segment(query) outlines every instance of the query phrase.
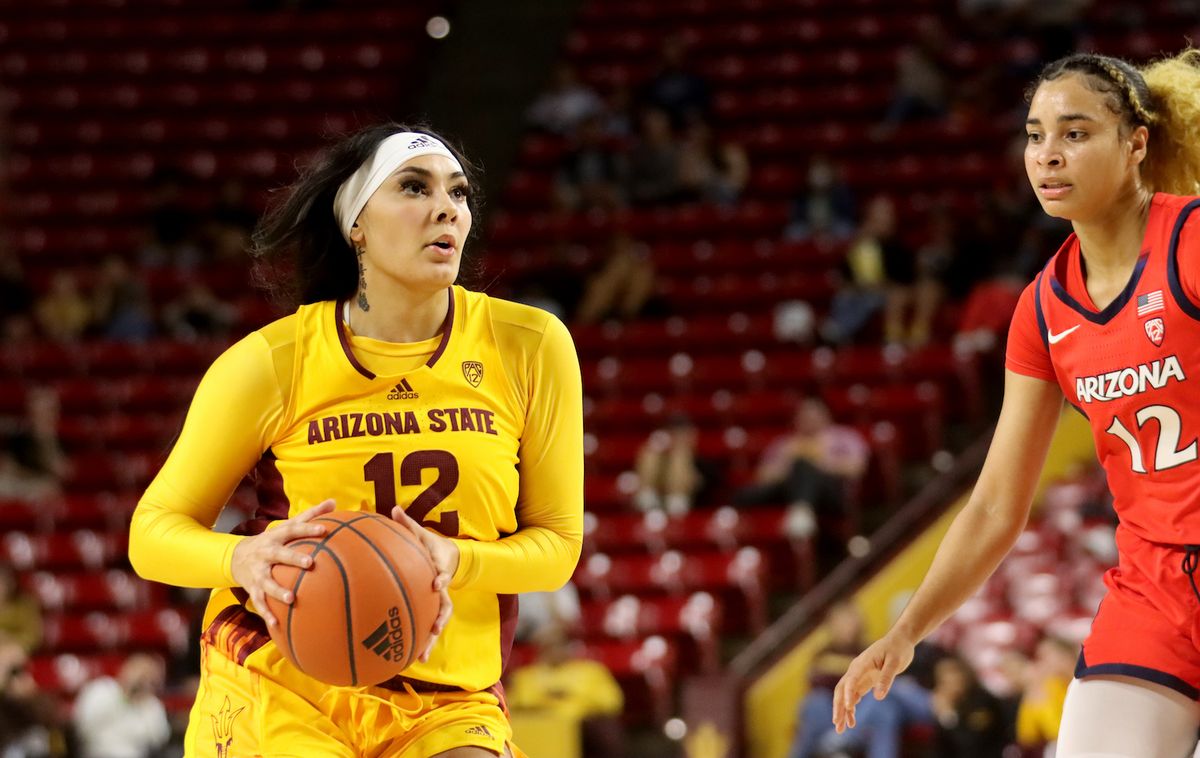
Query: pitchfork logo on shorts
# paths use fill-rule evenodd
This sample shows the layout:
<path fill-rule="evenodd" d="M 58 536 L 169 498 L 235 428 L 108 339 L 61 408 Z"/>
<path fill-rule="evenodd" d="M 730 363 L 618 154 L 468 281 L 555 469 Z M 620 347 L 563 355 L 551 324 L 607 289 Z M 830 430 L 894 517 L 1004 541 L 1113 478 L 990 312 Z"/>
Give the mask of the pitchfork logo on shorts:
<path fill-rule="evenodd" d="M 233 724 L 239 714 L 244 710 L 245 706 L 233 710 L 230 699 L 227 695 L 220 710 L 215 714 L 210 714 L 215 744 L 215 753 L 217 758 L 232 758 L 231 747 L 233 739 Z"/>
<path fill-rule="evenodd" d="M 463 361 L 462 366 L 463 374 L 467 381 L 474 387 L 479 387 L 483 378 L 484 370 L 483 363 L 476 361 Z"/>
<path fill-rule="evenodd" d="M 1165 335 L 1165 325 L 1161 317 L 1155 317 L 1145 322 L 1144 327 L 1147 336 L 1155 346 L 1161 346 Z"/>

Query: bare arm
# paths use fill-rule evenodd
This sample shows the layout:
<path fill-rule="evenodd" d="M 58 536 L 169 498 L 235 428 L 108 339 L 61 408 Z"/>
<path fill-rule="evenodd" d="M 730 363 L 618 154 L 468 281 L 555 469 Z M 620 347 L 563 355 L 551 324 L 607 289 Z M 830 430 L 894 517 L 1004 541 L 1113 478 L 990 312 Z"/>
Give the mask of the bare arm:
<path fill-rule="evenodd" d="M 840 729 L 854 724 L 854 705 L 872 686 L 880 699 L 890 686 L 893 678 L 911 662 L 913 646 L 948 617 L 985 582 L 1011 548 L 1026 524 L 1032 498 L 1062 407 L 1062 393 L 1056 384 L 1007 371 L 1004 403 L 982 472 L 966 505 L 956 517 L 938 549 L 929 572 L 890 632 L 857 658 L 836 688 L 834 722 Z"/>

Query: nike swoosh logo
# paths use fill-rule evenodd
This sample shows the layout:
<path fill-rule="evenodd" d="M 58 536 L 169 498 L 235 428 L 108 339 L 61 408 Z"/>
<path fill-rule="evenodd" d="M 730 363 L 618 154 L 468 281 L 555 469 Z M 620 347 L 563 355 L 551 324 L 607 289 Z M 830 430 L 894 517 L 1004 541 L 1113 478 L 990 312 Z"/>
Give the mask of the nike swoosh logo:
<path fill-rule="evenodd" d="M 1048 330 L 1048 340 L 1050 344 L 1056 344 L 1065 338 L 1077 329 L 1079 328 L 1079 324 L 1076 325 L 1057 334 L 1055 334 Z"/>

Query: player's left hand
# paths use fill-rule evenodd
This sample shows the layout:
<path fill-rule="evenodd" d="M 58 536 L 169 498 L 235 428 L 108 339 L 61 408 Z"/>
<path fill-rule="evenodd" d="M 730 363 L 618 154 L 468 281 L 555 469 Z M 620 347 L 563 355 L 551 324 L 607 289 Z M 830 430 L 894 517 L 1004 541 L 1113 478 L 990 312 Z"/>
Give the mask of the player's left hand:
<path fill-rule="evenodd" d="M 396 506 L 392 512 L 392 519 L 408 527 L 420 540 L 429 553 L 438 571 L 432 588 L 440 594 L 441 605 L 428 645 L 418 658 L 422 662 L 426 662 L 432 649 L 450 617 L 453 606 L 447 590 L 459 564 L 459 550 L 455 542 L 423 526 L 410 517 L 401 506 Z"/>

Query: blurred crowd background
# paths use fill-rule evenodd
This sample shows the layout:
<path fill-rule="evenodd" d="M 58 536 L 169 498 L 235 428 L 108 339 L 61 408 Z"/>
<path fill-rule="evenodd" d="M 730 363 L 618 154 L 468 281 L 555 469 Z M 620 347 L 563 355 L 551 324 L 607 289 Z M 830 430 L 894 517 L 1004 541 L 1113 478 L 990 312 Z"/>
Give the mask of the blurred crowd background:
<path fill-rule="evenodd" d="M 1142 60 L 1179 49 L 1200 24 L 1200 2 L 929 0 L 900 4 L 863 0 L 587 0 L 557 8 L 547 55 L 522 59 L 526 98 L 469 103 L 434 128 L 494 139 L 462 147 L 483 161 L 490 191 L 463 277 L 467 286 L 548 309 L 571 327 L 586 380 L 587 540 L 576 579 L 560 592 L 526 597 L 509 677 L 510 706 L 579 722 L 586 756 L 707 755 L 680 722 L 679 684 L 690 674 L 718 672 L 848 558 L 885 560 L 870 540 L 917 494 L 947 478 L 995 417 L 1007 322 L 1020 292 L 1070 230 L 1042 214 L 1022 169 L 1024 88 L 1044 63 L 1080 48 Z M 461 78 L 511 56 L 520 42 L 479 26 L 498 11 L 472 2 L 71 0 L 32 4 L 0 0 L 0 626 L 0 756 L 175 756 L 195 685 L 201 593 L 149 585 L 133 576 L 123 555 L 129 512 L 169 446 L 200 373 L 229 343 L 280 314 L 251 284 L 248 240 L 263 207 L 327 138 L 381 118 L 432 119 Z M 926 645 L 902 687 L 860 715 L 861 728 L 840 737 L 829 732 L 829 688 L 866 641 L 858 607 L 841 602 L 805 620 L 830 638 L 814 662 L 789 734 L 790 756 L 1033 756 L 1053 747 L 1064 691 L 1114 553 L 1112 512 L 1099 470 L 1083 465 L 1050 487 L 1016 551 L 986 588 Z M 231 501 L 217 528 L 230 528 L 255 507 L 250 485 Z"/>

